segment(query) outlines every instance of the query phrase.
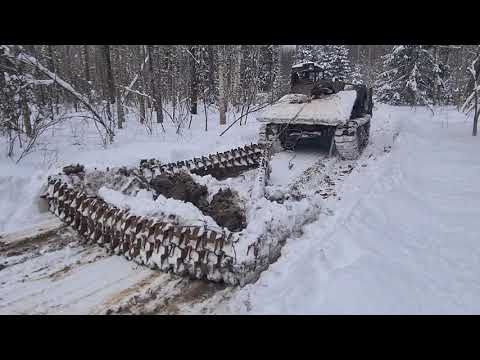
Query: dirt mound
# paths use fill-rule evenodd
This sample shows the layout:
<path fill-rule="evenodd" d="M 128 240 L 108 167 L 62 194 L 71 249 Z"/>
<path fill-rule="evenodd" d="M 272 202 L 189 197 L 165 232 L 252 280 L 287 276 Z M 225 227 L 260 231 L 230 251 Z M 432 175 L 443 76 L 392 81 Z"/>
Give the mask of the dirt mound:
<path fill-rule="evenodd" d="M 150 181 L 150 185 L 157 195 L 160 194 L 166 197 L 192 203 L 201 210 L 204 214 L 212 217 L 219 226 L 225 227 L 231 231 L 239 231 L 246 227 L 246 219 L 243 208 L 240 205 L 240 200 L 237 193 L 228 188 L 225 190 L 220 189 L 213 197 L 212 201 L 208 204 L 208 190 L 206 186 L 196 183 L 188 173 L 184 172 L 180 172 L 175 174 L 162 174 L 157 176 Z"/>
<path fill-rule="evenodd" d="M 246 219 L 244 211 L 239 205 L 240 201 L 237 193 L 228 188 L 225 190 L 220 189 L 217 194 L 214 195 L 212 200 L 208 207 L 207 212 L 220 226 L 225 227 L 231 231 L 240 231 L 246 227 Z"/>
<path fill-rule="evenodd" d="M 77 174 L 85 171 L 84 167 L 82 165 L 78 164 L 76 165 L 70 165 L 63 167 L 63 171 L 65 175 Z"/>
<path fill-rule="evenodd" d="M 185 172 L 180 172 L 176 174 L 162 174 L 157 176 L 150 181 L 150 185 L 155 192 L 164 196 L 167 198 L 172 198 L 183 201 L 192 203 L 204 212 L 208 207 L 208 200 L 207 202 L 208 191 L 206 186 L 198 184 L 194 181 L 190 175 Z"/>

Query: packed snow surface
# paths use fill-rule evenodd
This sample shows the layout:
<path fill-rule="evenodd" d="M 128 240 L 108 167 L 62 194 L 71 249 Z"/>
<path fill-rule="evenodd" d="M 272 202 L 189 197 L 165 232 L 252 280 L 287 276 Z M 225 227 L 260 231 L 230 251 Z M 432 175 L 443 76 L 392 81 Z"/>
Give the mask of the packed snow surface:
<path fill-rule="evenodd" d="M 438 109 L 433 117 L 426 109 L 377 105 L 372 119 L 370 143 L 359 160 L 352 162 L 354 169 L 335 189 L 338 196 L 321 200 L 307 198 L 291 207 L 258 203 L 263 212 L 257 213 L 246 230 L 258 233 L 258 229 L 293 226 L 297 221 L 289 216 L 311 212 L 311 222 L 289 235 L 280 258 L 265 271 L 257 282 L 240 289 L 234 289 L 226 299 L 219 295 L 218 302 L 201 300 L 184 311 L 192 313 L 206 310 L 213 313 L 287 314 L 480 314 L 480 252 L 478 227 L 480 195 L 479 178 L 480 174 L 479 139 L 471 136 L 471 121 L 452 108 Z M 217 136 L 224 128 L 217 126 L 218 116 L 211 112 L 209 132 L 204 133 L 202 115 L 194 118 L 191 130 L 183 129 L 179 135 L 172 125 L 166 127 L 166 133 L 155 126 L 153 135 L 147 135 L 143 126 L 129 119 L 124 130 L 118 131 L 113 145 L 103 149 L 93 128 L 79 118 L 48 133 L 38 150 L 16 165 L 3 156 L 0 162 L 0 232 L 15 231 L 41 222 L 46 213 L 37 200 L 48 173 L 68 164 L 80 162 L 89 167 L 136 166 L 141 158 L 157 158 L 164 162 L 185 159 L 231 148 L 255 141 L 259 124 L 250 118 L 246 126 L 235 126 L 223 137 Z M 103 250 L 93 247 L 81 254 L 87 248 L 66 246 L 25 262 L 16 256 L 0 256 L 0 263 L 8 266 L 0 271 L 0 313 L 82 313 L 94 311 L 99 302 L 143 281 L 150 276 L 163 276 L 118 257 L 103 257 Z M 294 182 L 298 171 L 313 162 L 313 157 L 298 159 L 291 169 L 285 166 L 273 171 L 276 187 Z M 248 172 L 237 178 L 219 182 L 209 177 L 203 180 L 212 187 L 239 186 L 241 198 L 247 199 L 254 173 Z M 111 201 L 126 201 L 128 206 L 134 206 L 128 198 L 118 198 L 118 194 L 102 191 L 104 196 L 113 195 Z M 314 189 L 319 186 L 316 177 L 308 184 Z M 155 203 L 145 196 L 140 201 Z M 288 222 L 271 221 L 287 218 Z M 137 206 L 148 210 L 145 204 Z"/>
<path fill-rule="evenodd" d="M 260 276 L 259 281 L 240 290 L 219 312 L 267 314 L 476 314 L 480 313 L 480 248 L 478 227 L 480 194 L 478 183 L 480 174 L 479 139 L 470 135 L 471 123 L 453 110 L 438 113 L 433 117 L 424 109 L 417 109 L 382 107 L 386 112 L 378 112 L 372 121 L 372 142 L 358 163 L 369 166 L 357 167 L 342 186 L 340 199 L 324 203 L 332 210 L 332 215 L 323 217 L 305 227 L 303 236 L 288 239 L 279 260 Z M 389 124 L 392 128 L 391 137 L 379 137 L 381 128 Z M 382 155 L 382 146 L 392 145 L 391 151 Z"/>
<path fill-rule="evenodd" d="M 271 106 L 267 107 L 258 117 L 259 121 L 268 122 L 283 123 L 292 121 L 309 124 L 318 124 L 335 126 L 346 122 L 350 117 L 357 94 L 355 90 L 346 90 L 321 98 L 312 100 L 306 103 L 291 103 L 287 95 Z"/>
<path fill-rule="evenodd" d="M 191 203 L 169 198 L 159 194 L 156 200 L 153 200 L 153 193 L 145 190 L 141 190 L 134 196 L 125 195 L 118 191 L 113 190 L 106 187 L 101 187 L 99 191 L 99 196 L 104 199 L 107 203 L 117 206 L 119 208 L 128 210 L 133 214 L 165 221 L 172 221 L 168 217 L 175 214 L 175 222 L 180 225 L 185 226 L 201 226 L 205 225 L 211 228 L 220 228 L 210 216 L 206 216 L 195 206 Z"/>
<path fill-rule="evenodd" d="M 285 151 L 280 152 L 273 155 L 270 163 L 272 168 L 270 175 L 269 184 L 276 185 L 286 186 L 297 177 L 301 175 L 307 168 L 311 166 L 321 158 L 318 149 L 297 149 L 295 152 Z"/>

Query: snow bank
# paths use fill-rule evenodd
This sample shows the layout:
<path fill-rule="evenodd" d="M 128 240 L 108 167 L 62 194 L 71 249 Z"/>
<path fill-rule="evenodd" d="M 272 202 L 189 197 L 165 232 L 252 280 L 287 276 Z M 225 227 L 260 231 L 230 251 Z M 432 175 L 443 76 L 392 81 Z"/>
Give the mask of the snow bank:
<path fill-rule="evenodd" d="M 198 225 L 205 225 L 212 228 L 221 229 L 210 216 L 206 216 L 196 207 L 190 203 L 170 198 L 166 198 L 160 194 L 157 199 L 153 201 L 153 194 L 145 190 L 140 190 L 136 196 L 131 196 L 125 195 L 118 191 L 113 190 L 106 187 L 100 187 L 98 195 L 108 203 L 123 209 L 127 209 L 136 215 L 154 218 L 161 220 L 170 220 L 168 215 L 175 215 L 175 222 L 180 225 L 187 225 L 191 226 Z"/>
<path fill-rule="evenodd" d="M 235 249 L 237 256 L 237 261 L 242 261 L 247 255 L 248 246 L 257 240 L 262 243 L 260 251 L 262 255 L 268 255 L 270 250 L 277 246 L 281 242 L 285 241 L 288 237 L 298 233 L 304 225 L 315 220 L 322 210 L 322 200 L 320 196 L 314 195 L 309 199 L 303 199 L 300 201 L 286 201 L 282 204 L 262 198 L 255 202 L 254 207 L 247 207 L 247 227 L 241 233 L 241 240 L 236 244 Z"/>
<path fill-rule="evenodd" d="M 0 233 L 13 232 L 22 228 L 28 228 L 44 222 L 50 216 L 47 207 L 42 202 L 40 198 L 42 187 L 46 185 L 43 171 L 31 166 L 21 166 L 11 163 L 5 162 L 0 164 Z"/>

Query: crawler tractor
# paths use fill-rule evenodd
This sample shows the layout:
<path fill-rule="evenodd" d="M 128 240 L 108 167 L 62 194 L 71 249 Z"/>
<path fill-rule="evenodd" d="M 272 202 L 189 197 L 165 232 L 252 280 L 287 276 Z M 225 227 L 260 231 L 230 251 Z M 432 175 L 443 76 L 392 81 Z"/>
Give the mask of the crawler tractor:
<path fill-rule="evenodd" d="M 312 139 L 328 147 L 331 154 L 336 150 L 342 158 L 350 160 L 357 158 L 368 142 L 373 103 L 372 98 L 372 89 L 362 85 L 349 84 L 335 79 L 331 80 L 324 79 L 323 72 L 320 66 L 312 61 L 292 66 L 291 87 L 290 93 L 284 96 L 258 116 L 257 120 L 264 123 L 260 136 L 260 142 L 271 142 L 286 150 L 293 149 L 301 140 Z"/>

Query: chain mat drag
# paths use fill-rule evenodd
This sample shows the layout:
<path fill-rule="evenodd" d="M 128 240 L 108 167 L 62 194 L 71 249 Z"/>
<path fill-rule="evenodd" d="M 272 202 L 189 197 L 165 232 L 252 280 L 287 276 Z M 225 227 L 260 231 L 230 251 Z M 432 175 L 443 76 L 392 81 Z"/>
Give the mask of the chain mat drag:
<path fill-rule="evenodd" d="M 82 177 L 60 174 L 49 178 L 47 191 L 44 196 L 48 202 L 50 211 L 80 234 L 84 243 L 95 243 L 103 247 L 111 254 L 123 255 L 127 259 L 148 267 L 189 277 L 242 286 L 256 280 L 261 272 L 267 268 L 269 264 L 278 258 L 280 251 L 271 251 L 276 247 L 269 243 L 267 251 L 263 251 L 265 241 L 261 238 L 255 239 L 247 248 L 247 254 L 241 257 L 241 262 L 237 261 L 235 246 L 242 239 L 241 233 L 214 230 L 203 226 L 181 226 L 173 222 L 135 215 L 126 210 L 114 206 L 74 185 Z M 144 176 L 149 170 L 152 177 L 165 172 L 175 172 L 186 170 L 199 174 L 212 174 L 225 176 L 229 171 L 236 173 L 266 164 L 264 144 L 252 144 L 243 147 L 199 158 L 162 165 L 156 160 L 142 161 L 140 168 Z M 163 219 L 174 219 L 175 215 L 165 215 Z"/>

